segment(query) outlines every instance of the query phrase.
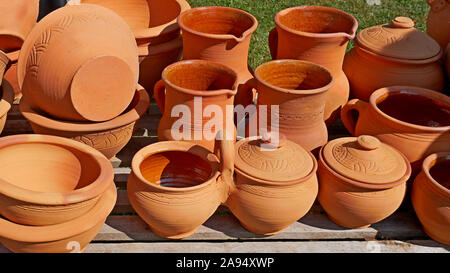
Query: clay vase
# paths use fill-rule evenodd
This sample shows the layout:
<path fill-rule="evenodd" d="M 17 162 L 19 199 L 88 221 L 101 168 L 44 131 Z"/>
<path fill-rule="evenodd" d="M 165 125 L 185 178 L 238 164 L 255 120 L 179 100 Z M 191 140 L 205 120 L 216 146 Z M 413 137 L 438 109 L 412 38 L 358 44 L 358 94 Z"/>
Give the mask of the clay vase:
<path fill-rule="evenodd" d="M 132 161 L 132 172 L 129 177 L 127 187 L 128 197 L 132 206 L 137 213 L 149 226 L 152 231 L 160 236 L 173 239 L 183 238 L 191 235 L 211 216 L 228 195 L 227 188 L 233 177 L 233 141 L 222 140 L 216 154 L 221 156 L 221 163 L 218 162 L 217 157 L 205 148 L 199 145 L 182 141 L 164 141 L 149 145 L 136 153 Z"/>
<path fill-rule="evenodd" d="M 237 142 L 235 150 L 235 185 L 232 189 L 228 201 L 225 203 L 246 229 L 254 233 L 266 235 L 277 234 L 304 216 L 311 208 L 316 198 L 318 191 L 318 185 L 316 173 L 317 169 L 317 162 L 313 155 L 295 143 L 289 140 L 281 141 L 277 144 L 272 143 L 267 139 L 258 137 L 244 139 Z M 268 145 L 266 148 L 262 144 Z"/>
<path fill-rule="evenodd" d="M 365 134 L 375 136 L 385 143 L 395 148 L 404 154 L 412 164 L 413 174 L 419 170 L 423 159 L 431 153 L 450 150 L 450 118 L 449 114 L 450 104 L 450 97 L 434 91 L 418 87 L 402 86 L 395 86 L 380 89 L 374 92 L 370 97 L 369 103 L 356 99 L 349 101 L 342 110 L 341 117 L 343 124 L 352 135 L 357 136 Z"/>
<path fill-rule="evenodd" d="M 386 218 L 396 211 L 403 201 L 406 190 L 406 182 L 411 174 L 411 167 L 405 156 L 392 147 L 381 142 L 375 137 L 363 135 L 358 137 L 349 137 L 332 140 L 321 149 L 319 156 L 319 167 L 318 171 L 319 183 L 319 189 L 318 200 L 330 219 L 338 225 L 349 228 L 365 228 Z"/>
<path fill-rule="evenodd" d="M 380 88 L 397 85 L 401 85 L 416 86 L 434 90 L 441 92 L 445 85 L 445 78 L 441 63 L 438 61 L 442 58 L 443 51 L 436 42 L 429 36 L 419 30 L 414 28 L 414 23 L 410 18 L 404 17 L 397 17 L 388 24 L 381 25 L 370 27 L 359 32 L 355 39 L 354 48 L 347 53 L 344 62 L 343 68 L 349 80 L 351 89 L 352 96 L 356 98 L 368 101 L 371 94 L 376 90 Z"/>
<path fill-rule="evenodd" d="M 0 184 L 0 214 L 5 218 L 17 224 L 38 226 L 59 224 L 82 216 L 90 211 L 99 200 L 100 196 L 113 184 L 114 174 L 111 164 L 101 153 L 86 145 L 72 140 L 58 137 L 42 135 L 16 135 L 0 138 L 0 171 L 1 175 Z"/>
<path fill-rule="evenodd" d="M 227 108 L 232 110 L 233 102 L 237 87 L 237 74 L 229 68 L 221 64 L 209 61 L 199 60 L 185 60 L 173 64 L 165 68 L 162 74 L 162 79 L 155 86 L 154 93 L 155 99 L 162 113 L 162 117 L 158 127 L 158 138 L 160 141 L 167 140 L 182 140 L 195 143 L 203 146 L 213 152 L 214 147 L 214 140 L 217 132 L 225 128 L 225 130 L 235 130 L 233 119 L 233 113 L 228 113 Z M 215 114 L 211 115 L 210 111 Z"/>
<path fill-rule="evenodd" d="M 10 110 L 13 103 L 14 93 L 14 91 L 12 87 L 7 80 L 3 80 L 1 85 L 0 88 L 0 134 L 1 134 L 4 128 L 6 122 L 7 116 L 8 111 Z"/>
<path fill-rule="evenodd" d="M 20 50 L 10 52 L 6 54 L 10 60 L 10 68 L 6 71 L 4 75 L 4 79 L 8 81 L 10 83 L 14 90 L 14 100 L 15 100 L 22 97 L 22 95 L 18 82 L 17 75 L 18 57 L 19 59 Z"/>
<path fill-rule="evenodd" d="M 450 0 L 427 0 L 427 3 L 431 6 L 430 10 L 428 14 L 427 23 L 427 33 L 436 40 L 443 49 L 450 43 L 450 33 L 447 31 L 450 27 Z"/>
<path fill-rule="evenodd" d="M 106 192 L 102 194 L 97 203 L 88 211 L 79 217 L 63 223 L 46 226 L 35 226 L 21 225 L 0 217 L 0 243 L 13 252 L 32 253 L 54 253 L 83 252 L 87 246 L 95 237 L 103 226 L 106 219 L 116 203 L 117 193 L 114 183 L 110 183 Z"/>
<path fill-rule="evenodd" d="M 335 82 L 334 86 L 330 89 L 325 108 L 324 118 L 329 127 L 339 116 L 341 107 L 347 102 L 349 95 L 349 83 L 342 69 L 342 65 L 348 42 L 354 38 L 358 27 L 358 22 L 353 16 L 343 11 L 333 8 L 317 6 L 300 6 L 286 9 L 277 13 L 274 18 L 276 26 L 269 34 L 269 45 L 271 54 L 273 59 L 296 59 L 308 61 L 324 66 L 332 73 Z"/>
<path fill-rule="evenodd" d="M 30 32 L 21 50 L 18 66 L 18 81 L 24 96 L 30 104 L 54 117 L 66 120 L 83 121 L 94 121 L 98 122 L 112 119 L 125 110 L 132 100 L 138 79 L 138 65 L 137 46 L 132 32 L 123 19 L 109 9 L 100 6 L 87 4 L 76 6 L 66 6 L 51 13 L 41 20 Z"/>
<path fill-rule="evenodd" d="M 22 114 L 29 122 L 34 132 L 38 134 L 42 134 L 53 135 L 72 139 L 90 146 L 101 152 L 103 155 L 109 159 L 113 158 L 129 141 L 132 137 L 133 131 L 137 128 L 139 120 L 148 109 L 150 100 L 146 91 L 138 85 L 134 98 L 126 110 L 119 116 L 111 120 L 97 123 L 85 122 L 73 122 L 54 119 L 41 111 L 33 108 L 29 105 L 25 97 L 20 102 L 20 110 Z"/>
<path fill-rule="evenodd" d="M 322 146 L 327 143 L 328 135 L 327 128 L 323 118 L 327 97 L 334 83 L 332 74 L 326 68 L 309 62 L 297 60 L 275 60 L 260 65 L 255 71 L 255 79 L 246 83 L 241 89 L 248 96 L 253 96 L 252 89 L 256 89 L 258 94 L 257 108 L 259 116 L 261 107 L 267 107 L 267 127 L 259 121 L 261 117 L 258 118 L 258 130 L 264 129 L 268 131 L 277 130 L 288 139 L 298 144 L 307 150 L 311 151 Z M 254 136 L 256 132 L 252 133 L 251 122 L 248 123 L 247 130 L 250 136 Z M 277 115 L 279 120 L 277 124 L 272 124 L 272 115 Z M 278 110 L 272 108 L 272 106 L 277 106 Z"/>
<path fill-rule="evenodd" d="M 430 155 L 423 161 L 422 170 L 416 178 L 413 184 L 412 191 L 412 203 L 417 216 L 421 223 L 425 232 L 434 240 L 450 246 L 450 176 L 449 172 L 450 166 L 450 152 L 443 152 Z"/>
<path fill-rule="evenodd" d="M 200 7 L 191 9 L 184 12 L 178 17 L 178 23 L 182 31 L 183 45 L 183 59 L 199 59 L 217 62 L 226 65 L 235 71 L 238 75 L 237 84 L 242 84 L 253 77 L 248 65 L 248 53 L 252 33 L 256 30 L 258 23 L 254 16 L 242 10 L 226 7 L 209 6 L 211 7 Z M 249 104 L 240 97 L 238 92 L 235 104 Z"/>

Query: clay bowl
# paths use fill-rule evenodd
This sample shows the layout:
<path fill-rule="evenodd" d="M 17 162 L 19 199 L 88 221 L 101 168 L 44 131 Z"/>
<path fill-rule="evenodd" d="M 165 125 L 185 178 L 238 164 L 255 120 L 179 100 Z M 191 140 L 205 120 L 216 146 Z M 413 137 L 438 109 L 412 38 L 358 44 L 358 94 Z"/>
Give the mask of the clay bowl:
<path fill-rule="evenodd" d="M 43 18 L 30 32 L 21 50 L 18 63 L 18 82 L 24 96 L 33 107 L 42 110 L 52 117 L 66 120 L 83 121 L 104 121 L 114 118 L 126 109 L 133 97 L 138 80 L 139 68 L 137 48 L 133 33 L 123 19 L 112 11 L 97 5 L 79 5 L 60 8 Z"/>
<path fill-rule="evenodd" d="M 13 252 L 40 253 L 83 252 L 88 244 L 93 240 L 100 230 L 114 206 L 117 198 L 117 192 L 114 183 L 109 183 L 106 192 L 100 196 L 98 202 L 88 211 L 79 217 L 63 223 L 46 226 L 31 226 L 16 224 L 0 217 L 0 243 Z"/>
<path fill-rule="evenodd" d="M 73 139 L 86 144 L 96 149 L 109 159 L 113 158 L 129 141 L 138 122 L 141 117 L 147 110 L 149 106 L 149 97 L 146 91 L 139 85 L 133 99 L 128 108 L 119 116 L 111 120 L 99 123 L 81 122 L 73 122 L 54 119 L 42 112 L 32 108 L 23 97 L 20 103 L 20 110 L 24 117 L 29 121 L 34 132 L 40 134 L 54 135 Z"/>
<path fill-rule="evenodd" d="M 7 117 L 7 113 L 10 109 L 12 105 L 14 96 L 14 91 L 12 87 L 7 80 L 3 80 L 1 85 L 0 88 L 0 134 L 1 134 L 6 122 Z"/>
<path fill-rule="evenodd" d="M 417 216 L 421 223 L 425 232 L 434 240 L 450 246 L 450 156 L 450 152 L 448 151 L 429 155 L 424 161 L 422 165 L 422 170 L 413 182 L 412 191 L 412 203 Z"/>
<path fill-rule="evenodd" d="M 14 135 L 0 139 L 0 171 L 1 175 L 0 186 L 0 214 L 14 223 L 26 225 L 50 225 L 62 223 L 78 217 L 89 211 L 97 202 L 100 195 L 104 193 L 113 180 L 114 176 L 111 164 L 102 154 L 88 146 L 72 140 L 58 137 L 41 135 Z"/>

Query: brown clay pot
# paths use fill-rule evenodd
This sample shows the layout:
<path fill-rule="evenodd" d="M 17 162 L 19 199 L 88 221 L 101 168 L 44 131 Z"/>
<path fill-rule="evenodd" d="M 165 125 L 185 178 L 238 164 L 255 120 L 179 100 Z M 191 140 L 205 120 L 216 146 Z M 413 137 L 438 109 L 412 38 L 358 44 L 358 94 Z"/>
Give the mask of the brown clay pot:
<path fill-rule="evenodd" d="M 430 155 L 423 161 L 422 170 L 416 178 L 413 184 L 412 191 L 412 203 L 415 211 L 422 225 L 425 232 L 434 240 L 450 246 L 450 176 L 449 172 L 450 168 L 450 152 L 443 152 Z"/>
<path fill-rule="evenodd" d="M 317 6 L 300 6 L 286 9 L 277 13 L 274 18 L 276 26 L 269 34 L 269 41 L 270 51 L 273 59 L 298 59 L 312 62 L 323 66 L 330 70 L 333 75 L 335 82 L 334 86 L 330 89 L 325 109 L 324 117 L 328 126 L 332 124 L 339 116 L 341 107 L 347 102 L 349 95 L 349 83 L 342 69 L 342 65 L 348 42 L 354 38 L 358 25 L 357 20 L 351 15 L 343 11 L 333 8 Z"/>
<path fill-rule="evenodd" d="M 332 74 L 326 68 L 309 62 L 297 60 L 275 60 L 260 65 L 255 71 L 255 79 L 246 83 L 241 89 L 244 92 L 249 96 L 253 96 L 252 89 L 256 89 L 258 94 L 257 108 L 267 107 L 267 131 L 277 130 L 290 140 L 298 144 L 307 150 L 311 151 L 322 146 L 327 143 L 328 135 L 327 128 L 325 124 L 323 116 L 327 97 L 334 83 Z M 272 125 L 271 114 L 279 115 L 279 120 L 278 125 Z M 280 109 L 272 114 L 272 105 L 277 105 Z M 250 128 L 246 128 L 250 135 L 253 135 Z M 258 124 L 258 128 L 264 125 Z"/>
<path fill-rule="evenodd" d="M 63 223 L 86 214 L 98 202 L 99 198 L 113 182 L 114 174 L 111 164 L 101 153 L 86 145 L 72 140 L 58 137 L 42 135 L 15 135 L 6 137 L 0 138 L 0 171 L 1 175 L 0 184 L 0 214 L 7 219 L 17 224 L 42 226 Z"/>
<path fill-rule="evenodd" d="M 4 76 L 5 80 L 6 80 L 10 83 L 14 90 L 14 99 L 17 99 L 23 96 L 22 95 L 18 82 L 17 73 L 18 60 L 20 52 L 20 50 L 18 50 L 11 52 L 7 53 L 7 55 L 10 60 L 10 68 L 5 72 Z"/>
<path fill-rule="evenodd" d="M 235 130 L 233 120 L 233 115 L 228 114 L 226 110 L 227 106 L 232 106 L 237 87 L 237 75 L 234 71 L 222 64 L 209 61 L 199 60 L 185 60 L 173 64 L 165 68 L 162 74 L 162 80 L 155 85 L 154 93 L 155 99 L 160 109 L 163 114 L 158 127 L 158 138 L 160 141 L 165 140 L 182 140 L 196 143 L 203 146 L 212 151 L 214 147 L 214 138 L 216 134 L 220 129 L 212 127 L 208 130 L 206 125 L 213 122 L 213 117 L 203 117 L 204 110 L 209 106 L 217 106 L 222 113 L 222 123 L 226 130 Z M 188 116 L 178 117 L 171 115 L 175 106 L 184 107 L 179 110 L 189 110 Z M 177 124 L 182 125 L 183 135 L 177 130 L 172 127 Z M 201 100 L 201 105 L 194 102 L 196 98 Z M 207 138 L 204 133 L 208 133 L 211 137 Z M 189 128 L 190 132 L 186 129 Z"/>
<path fill-rule="evenodd" d="M 357 136 L 365 134 L 375 136 L 383 142 L 397 149 L 405 155 L 412 165 L 413 172 L 419 170 L 422 160 L 431 153 L 450 150 L 450 126 L 449 121 L 450 97 L 434 91 L 418 87 L 402 86 L 396 86 L 378 89 L 370 97 L 369 103 L 356 99 L 349 101 L 342 110 L 341 117 L 343 124 L 352 135 Z M 358 119 L 354 118 L 357 111 Z"/>
<path fill-rule="evenodd" d="M 20 110 L 24 117 L 29 121 L 34 132 L 40 134 L 54 135 L 73 139 L 86 144 L 94 148 L 99 151 L 109 159 L 113 158 L 128 142 L 131 138 L 133 131 L 137 126 L 138 121 L 147 110 L 149 106 L 149 98 L 147 92 L 139 85 L 134 97 L 128 108 L 119 116 L 111 120 L 99 123 L 77 122 L 72 122 L 53 119 L 44 113 L 33 108 L 29 105 L 24 97 L 20 103 Z"/>
<path fill-rule="evenodd" d="M 84 121 L 104 121 L 114 118 L 126 109 L 133 97 L 138 80 L 139 67 L 136 43 L 132 31 L 122 18 L 110 10 L 100 6 L 87 4 L 76 6 L 66 6 L 51 13 L 41 20 L 30 32 L 21 50 L 18 65 L 18 81 L 24 96 L 30 104 L 54 117 L 67 120 Z"/>
<path fill-rule="evenodd" d="M 7 80 L 3 80 L 1 85 L 0 88 L 0 134 L 1 134 L 4 128 L 6 122 L 7 116 L 8 111 L 10 110 L 13 102 L 14 95 L 14 91 L 12 87 Z"/>
<path fill-rule="evenodd" d="M 114 183 L 110 183 L 106 192 L 102 194 L 97 203 L 88 211 L 79 217 L 66 222 L 54 225 L 42 226 L 30 226 L 17 224 L 0 217 L 0 243 L 13 252 L 40 253 L 57 253 L 77 251 L 83 252 L 88 244 L 97 235 L 115 204 L 117 196 L 117 191 Z M 80 249 L 76 249 L 78 245 Z"/>
<path fill-rule="evenodd" d="M 428 14 L 427 23 L 427 33 L 436 40 L 443 49 L 450 43 L 450 34 L 448 30 L 450 27 L 450 0 L 427 0 L 427 2 L 431 7 L 431 8 Z"/>
<path fill-rule="evenodd" d="M 336 139 L 331 141 L 321 149 L 319 156 L 319 167 L 318 171 L 319 181 L 319 189 L 318 200 L 330 219 L 338 225 L 349 228 L 365 228 L 388 217 L 401 205 L 406 191 L 406 182 L 411 174 L 411 167 L 405 156 L 392 147 L 381 142 L 375 137 L 363 135 L 357 138 L 353 137 Z"/>
<path fill-rule="evenodd" d="M 414 23 L 410 18 L 404 17 L 397 17 L 388 24 L 381 25 L 370 27 L 359 32 L 355 40 L 354 47 L 346 55 L 344 62 L 343 68 L 350 82 L 351 92 L 353 97 L 367 101 L 372 93 L 379 88 L 396 85 L 400 85 L 417 86 L 442 92 L 445 85 L 445 79 L 443 70 L 439 60 L 442 57 L 443 51 L 433 39 L 421 31 L 414 28 Z"/>

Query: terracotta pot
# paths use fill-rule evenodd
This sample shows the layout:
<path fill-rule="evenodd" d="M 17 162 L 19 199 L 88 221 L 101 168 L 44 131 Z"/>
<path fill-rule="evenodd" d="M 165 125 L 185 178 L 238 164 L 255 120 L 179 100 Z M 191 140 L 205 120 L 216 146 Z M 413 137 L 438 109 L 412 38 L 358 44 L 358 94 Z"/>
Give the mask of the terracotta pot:
<path fill-rule="evenodd" d="M 2 82 L 5 71 L 8 70 L 8 69 L 10 65 L 10 60 L 7 55 L 7 54 L 0 50 L 0 87 L 2 84 Z"/>
<path fill-rule="evenodd" d="M 31 29 L 36 23 L 39 11 L 39 0 L 16 0 L 12 1 L 8 0 L 0 0 L 0 10 L 2 11 L 2 15 L 0 19 L 0 50 L 6 51 L 8 52 L 20 49 L 27 35 Z"/>
<path fill-rule="evenodd" d="M 328 126 L 332 124 L 339 116 L 341 107 L 347 102 L 349 95 L 349 83 L 342 69 L 343 61 L 348 42 L 354 38 L 358 25 L 357 20 L 351 15 L 343 11 L 333 8 L 317 6 L 300 6 L 286 9 L 277 13 L 274 18 L 276 26 L 269 34 L 269 45 L 271 53 L 273 59 L 297 59 L 309 61 L 323 66 L 330 70 L 333 75 L 335 83 L 329 92 L 325 109 L 324 117 Z"/>
<path fill-rule="evenodd" d="M 41 135 L 16 135 L 0 138 L 0 171 L 2 175 L 0 181 L 0 215 L 17 224 L 42 226 L 63 223 L 87 213 L 97 202 L 100 195 L 104 193 L 114 179 L 113 169 L 109 161 L 99 152 L 88 146 L 72 140 L 58 137 Z"/>
<path fill-rule="evenodd" d="M 268 144 L 261 137 L 244 139 L 238 142 L 235 149 L 235 169 L 236 173 L 234 186 L 226 204 L 246 229 L 254 233 L 268 235 L 278 233 L 300 219 L 309 211 L 315 200 L 318 192 L 318 185 L 316 173 L 317 169 L 317 162 L 312 154 L 293 142 L 285 140 L 270 149 L 262 149 L 260 144 Z"/>
<path fill-rule="evenodd" d="M 344 62 L 343 68 L 350 82 L 352 96 L 356 98 L 368 101 L 371 93 L 380 88 L 395 85 L 404 85 L 421 87 L 438 91 L 442 91 L 445 85 L 444 73 L 439 60 L 442 56 L 443 52 L 437 43 L 430 37 L 421 31 L 414 28 L 414 23 L 410 18 L 404 17 L 397 17 L 388 24 L 370 27 L 359 32 L 354 43 L 354 48 L 347 53 Z"/>
<path fill-rule="evenodd" d="M 206 127 L 216 120 L 218 120 L 226 130 L 235 130 L 233 120 L 233 115 L 226 112 L 227 106 L 232 106 L 237 84 L 237 74 L 229 68 L 221 64 L 209 61 L 199 60 L 187 60 L 175 63 L 165 68 L 162 74 L 162 80 L 155 85 L 154 93 L 155 99 L 160 109 L 163 114 L 158 127 L 158 138 L 160 141 L 165 140 L 181 140 L 193 142 L 203 146 L 213 152 L 214 144 L 214 138 L 217 132 L 223 128 L 211 127 Z M 207 117 L 202 114 L 212 107 L 216 107 L 221 111 L 222 117 Z M 189 111 L 186 115 L 179 117 L 174 116 L 171 111 Z M 182 127 L 182 132 L 178 129 Z"/>
<path fill-rule="evenodd" d="M 132 32 L 123 19 L 109 9 L 100 6 L 87 4 L 76 6 L 66 6 L 55 11 L 43 18 L 30 32 L 21 50 L 18 66 L 18 77 L 19 85 L 28 102 L 36 108 L 41 109 L 53 117 L 68 120 L 85 121 L 104 121 L 114 118 L 126 109 L 132 99 L 137 84 L 139 67 L 136 43 Z"/>
<path fill-rule="evenodd" d="M 86 144 L 98 150 L 109 159 L 114 157 L 128 142 L 131 138 L 133 131 L 142 115 L 146 112 L 149 106 L 149 98 L 147 92 L 139 85 L 133 100 L 127 109 L 121 115 L 109 121 L 99 123 L 75 122 L 71 122 L 54 119 L 39 111 L 30 107 L 25 98 L 20 101 L 20 110 L 24 117 L 29 121 L 34 132 L 40 134 L 54 135 L 73 139 Z"/>
<path fill-rule="evenodd" d="M 450 161 L 450 152 L 443 152 L 430 155 L 423 161 L 422 170 L 413 183 L 412 192 L 412 201 L 414 209 L 422 225 L 425 232 L 434 240 L 450 246 L 450 177 L 449 173 Z"/>
<path fill-rule="evenodd" d="M 4 128 L 6 121 L 7 117 L 7 113 L 11 108 L 13 101 L 14 95 L 14 91 L 12 87 L 7 80 L 3 80 L 2 84 L 0 87 L 0 134 L 1 134 Z"/>
<path fill-rule="evenodd" d="M 319 189 L 318 200 L 330 219 L 338 225 L 349 228 L 365 228 L 388 217 L 401 205 L 406 191 L 406 182 L 411 174 L 411 167 L 405 156 L 392 147 L 381 142 L 375 137 L 363 135 L 357 138 L 351 137 L 336 139 L 331 141 L 321 149 L 319 156 L 319 167 L 318 171 L 319 181 Z"/>
<path fill-rule="evenodd" d="M 11 65 L 9 69 L 5 72 L 4 76 L 5 80 L 6 80 L 10 83 L 14 90 L 14 99 L 17 99 L 23 96 L 22 95 L 20 88 L 18 84 L 17 74 L 18 58 L 21 50 L 17 50 L 12 52 L 7 53 L 8 58 L 10 59 L 10 63 Z"/>
<path fill-rule="evenodd" d="M 332 75 L 326 68 L 309 62 L 296 60 L 275 60 L 260 65 L 255 71 L 255 79 L 246 83 L 241 89 L 248 96 L 253 96 L 252 89 L 256 89 L 258 94 L 257 109 L 259 114 L 259 108 L 263 107 L 267 107 L 267 128 L 262 124 L 258 124 L 259 130 L 264 129 L 268 131 L 277 130 L 290 140 L 300 145 L 307 150 L 311 151 L 323 145 L 327 142 L 328 136 L 327 128 L 323 118 L 326 99 L 334 83 Z M 247 131 L 249 135 L 254 135 L 258 132 L 252 132 L 251 123 L 247 124 Z M 279 120 L 277 124 L 272 125 L 272 115 L 278 115 Z M 274 112 L 271 110 L 274 105 L 280 107 Z M 258 123 L 261 117 L 258 117 Z"/>
<path fill-rule="evenodd" d="M 431 8 L 428 14 L 427 23 L 427 33 L 437 41 L 444 50 L 448 43 L 450 43 L 450 33 L 447 31 L 450 27 L 450 20 L 448 19 L 450 16 L 450 0 L 427 0 L 427 2 L 431 7 Z"/>
<path fill-rule="evenodd" d="M 376 136 L 383 142 L 396 148 L 406 156 L 412 165 L 413 171 L 418 170 L 423 159 L 428 155 L 436 152 L 450 150 L 450 127 L 449 120 L 450 98 L 444 95 L 434 91 L 417 87 L 399 86 L 394 86 L 380 89 L 374 92 L 370 97 L 369 103 L 356 99 L 349 101 L 342 110 L 341 117 L 343 123 L 347 129 L 352 135 L 357 136 L 364 134 Z M 394 98 L 393 105 L 389 106 L 387 98 Z M 386 107 L 389 111 L 380 109 L 382 102 L 385 102 Z M 359 115 L 357 119 L 354 118 L 357 111 Z"/>
<path fill-rule="evenodd" d="M 100 198 L 93 208 L 79 217 L 60 224 L 39 227 L 16 224 L 0 217 L 0 243 L 11 251 L 16 252 L 41 253 L 55 253 L 77 251 L 83 251 L 89 243 L 97 235 L 115 204 L 117 196 L 117 192 L 114 183 L 110 183 L 108 189 Z"/>
<path fill-rule="evenodd" d="M 258 23 L 254 16 L 241 10 L 227 7 L 220 7 L 213 6 L 194 8 L 183 12 L 178 18 L 178 23 L 182 31 L 183 45 L 183 59 L 202 59 L 221 63 L 233 69 L 238 74 L 237 83 L 242 84 L 253 77 L 248 65 L 248 53 L 252 33 L 256 30 Z M 239 95 L 236 98 L 236 104 L 244 104 Z"/>

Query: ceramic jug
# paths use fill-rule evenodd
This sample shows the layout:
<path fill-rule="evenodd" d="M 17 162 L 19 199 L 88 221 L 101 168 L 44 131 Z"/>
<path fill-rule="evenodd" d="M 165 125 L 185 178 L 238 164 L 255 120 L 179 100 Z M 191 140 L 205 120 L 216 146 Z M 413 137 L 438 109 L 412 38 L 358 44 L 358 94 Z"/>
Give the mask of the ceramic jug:
<path fill-rule="evenodd" d="M 444 49 L 450 41 L 450 33 L 448 30 L 450 27 L 450 0 L 427 0 L 427 2 L 430 6 L 430 10 L 428 14 L 427 23 L 427 33 L 432 37 L 438 42 L 442 49 Z"/>

